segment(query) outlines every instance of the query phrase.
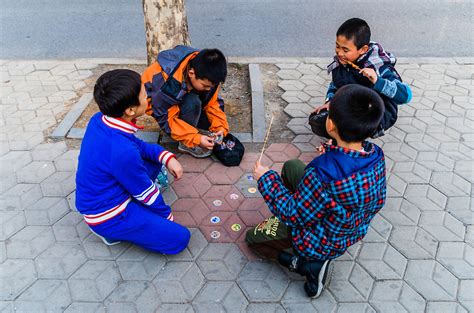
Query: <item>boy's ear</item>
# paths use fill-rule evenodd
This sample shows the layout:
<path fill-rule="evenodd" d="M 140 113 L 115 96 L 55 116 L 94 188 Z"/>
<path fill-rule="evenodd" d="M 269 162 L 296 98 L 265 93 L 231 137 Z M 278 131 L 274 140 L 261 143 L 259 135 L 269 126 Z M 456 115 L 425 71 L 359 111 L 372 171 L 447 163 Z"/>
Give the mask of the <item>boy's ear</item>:
<path fill-rule="evenodd" d="M 195 72 L 194 68 L 189 68 L 188 73 L 188 77 L 193 78 L 195 78 Z"/>
<path fill-rule="evenodd" d="M 365 54 L 368 50 L 369 49 L 368 45 L 365 45 L 359 49 L 358 50 L 360 54 Z"/>
<path fill-rule="evenodd" d="M 124 114 L 128 116 L 133 117 L 135 115 L 135 111 L 134 107 L 129 107 L 125 110 Z"/>

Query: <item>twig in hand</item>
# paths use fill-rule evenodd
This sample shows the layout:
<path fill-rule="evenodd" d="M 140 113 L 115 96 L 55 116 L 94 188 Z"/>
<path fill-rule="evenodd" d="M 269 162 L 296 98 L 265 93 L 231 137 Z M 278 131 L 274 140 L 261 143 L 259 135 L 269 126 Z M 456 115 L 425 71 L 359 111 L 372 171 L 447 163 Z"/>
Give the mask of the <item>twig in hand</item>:
<path fill-rule="evenodd" d="M 361 68 L 355 64 L 349 61 L 346 61 L 348 65 L 349 64 L 351 66 L 355 69 L 359 71 L 361 70 Z"/>
<path fill-rule="evenodd" d="M 273 122 L 274 117 L 273 113 L 272 115 L 266 135 L 264 141 L 260 156 L 258 162 L 259 163 L 261 162 L 261 158 L 262 158 L 265 147 L 266 144 L 268 139 L 271 127 Z"/>

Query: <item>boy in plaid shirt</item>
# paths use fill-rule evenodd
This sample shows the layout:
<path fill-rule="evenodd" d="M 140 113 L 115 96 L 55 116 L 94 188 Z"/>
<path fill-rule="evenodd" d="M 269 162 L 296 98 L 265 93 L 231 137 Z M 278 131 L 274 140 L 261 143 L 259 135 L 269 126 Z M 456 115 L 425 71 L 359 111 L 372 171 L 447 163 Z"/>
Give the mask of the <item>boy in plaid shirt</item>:
<path fill-rule="evenodd" d="M 369 88 L 354 84 L 339 88 L 331 102 L 326 128 L 331 137 L 337 140 L 337 145 L 323 144 L 325 152 L 306 165 L 298 160 L 290 160 L 284 164 L 281 176 L 257 162 L 254 168 L 254 176 L 258 181 L 258 188 L 270 210 L 274 215 L 247 232 L 246 240 L 249 246 L 259 254 L 273 259 L 277 258 L 282 265 L 305 276 L 307 280 L 303 288 L 309 297 L 318 297 L 329 280 L 330 275 L 330 262 L 343 254 L 352 245 L 363 238 L 366 234 L 371 220 L 384 205 L 386 194 L 385 163 L 382 149 L 374 144 L 366 141 L 380 124 L 384 111 L 383 101 L 377 93 Z M 293 247 L 294 255 L 282 250 Z"/>

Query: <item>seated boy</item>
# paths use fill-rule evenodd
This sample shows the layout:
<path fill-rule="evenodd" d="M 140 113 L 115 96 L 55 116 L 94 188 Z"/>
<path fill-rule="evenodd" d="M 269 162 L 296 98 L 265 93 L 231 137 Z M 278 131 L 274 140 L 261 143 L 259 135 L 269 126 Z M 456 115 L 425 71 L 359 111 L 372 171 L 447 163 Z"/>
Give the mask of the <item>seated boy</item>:
<path fill-rule="evenodd" d="M 135 119 L 144 114 L 147 107 L 146 94 L 138 73 L 130 70 L 120 69 L 107 72 L 99 77 L 94 88 L 94 98 L 101 112 L 96 113 L 89 122 L 81 147 L 76 178 L 76 206 L 93 232 L 101 237 L 106 244 L 114 244 L 121 240 L 128 241 L 149 250 L 167 254 L 176 254 L 183 250 L 188 244 L 190 237 L 189 230 L 173 221 L 173 215 L 169 206 L 165 204 L 159 190 L 154 181 L 163 164 L 179 180 L 183 172 L 180 164 L 172 153 L 165 150 L 159 145 L 146 143 L 135 137 L 134 133 L 142 127 L 135 124 Z"/>
<path fill-rule="evenodd" d="M 325 128 L 325 122 L 329 105 L 336 91 L 343 86 L 349 84 L 357 84 L 371 88 L 377 92 L 382 97 L 385 107 L 385 112 L 379 127 L 370 137 L 376 138 L 384 135 L 384 131 L 393 126 L 397 119 L 397 105 L 411 102 L 412 94 L 408 84 L 402 83 L 401 78 L 395 69 L 396 58 L 390 53 L 384 51 L 380 44 L 370 41 L 371 34 L 369 26 L 364 20 L 357 18 L 351 18 L 342 24 L 337 31 L 336 44 L 334 61 L 328 67 L 328 73 L 332 73 L 332 80 L 327 91 L 325 103 L 316 109 L 310 118 L 310 124 L 313 131 L 317 136 L 329 138 Z"/>
<path fill-rule="evenodd" d="M 157 61 L 146 69 L 142 77 L 151 106 L 147 110 L 147 114 L 153 115 L 160 127 L 175 140 L 179 142 L 178 147 L 179 151 L 190 154 L 198 158 L 203 158 L 211 155 L 216 138 L 221 138 L 227 135 L 229 128 L 226 116 L 224 112 L 224 102 L 219 96 L 220 84 L 224 82 L 227 74 L 227 67 L 226 60 L 222 52 L 216 49 L 209 49 L 199 50 L 185 46 L 177 46 L 172 49 L 163 51 L 158 54 Z"/>
<path fill-rule="evenodd" d="M 377 145 L 365 141 L 378 126 L 384 113 L 383 102 L 379 95 L 369 88 L 354 84 L 341 87 L 332 99 L 326 126 L 328 134 L 337 140 L 337 146 L 325 144 L 325 152 L 317 157 L 306 166 L 299 160 L 289 160 L 283 166 L 281 177 L 274 171 L 256 162 L 254 169 L 254 176 L 258 181 L 258 188 L 270 210 L 275 215 L 247 232 L 246 239 L 248 244 L 257 254 L 273 259 L 278 258 L 280 264 L 307 277 L 304 289 L 309 297 L 318 297 L 328 283 L 330 276 L 330 262 L 343 254 L 348 248 L 366 235 L 371 220 L 384 205 L 386 194 L 385 164 L 383 152 Z M 295 255 L 282 251 L 292 246 Z"/>

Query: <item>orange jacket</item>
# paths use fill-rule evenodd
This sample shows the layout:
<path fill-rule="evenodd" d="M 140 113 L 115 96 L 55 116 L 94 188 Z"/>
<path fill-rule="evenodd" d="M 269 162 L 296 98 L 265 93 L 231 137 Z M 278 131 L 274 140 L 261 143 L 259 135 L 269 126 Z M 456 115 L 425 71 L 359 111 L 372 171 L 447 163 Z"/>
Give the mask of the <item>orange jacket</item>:
<path fill-rule="evenodd" d="M 185 76 L 185 72 L 189 63 L 199 52 L 199 50 L 184 46 L 176 46 L 175 48 L 160 52 L 156 61 L 145 70 L 142 76 L 142 82 L 145 87 L 149 101 L 149 105 L 147 109 L 147 114 L 154 116 L 161 128 L 175 140 L 181 142 L 190 148 L 199 145 L 201 137 L 196 128 L 179 118 L 180 106 L 182 102 L 182 98 L 187 92 L 184 80 Z M 207 116 L 211 125 L 209 130 L 212 132 L 223 131 L 225 136 L 229 132 L 229 128 L 226 116 L 223 110 L 223 101 L 219 96 L 220 84 L 208 92 L 203 104 L 205 113 Z"/>

